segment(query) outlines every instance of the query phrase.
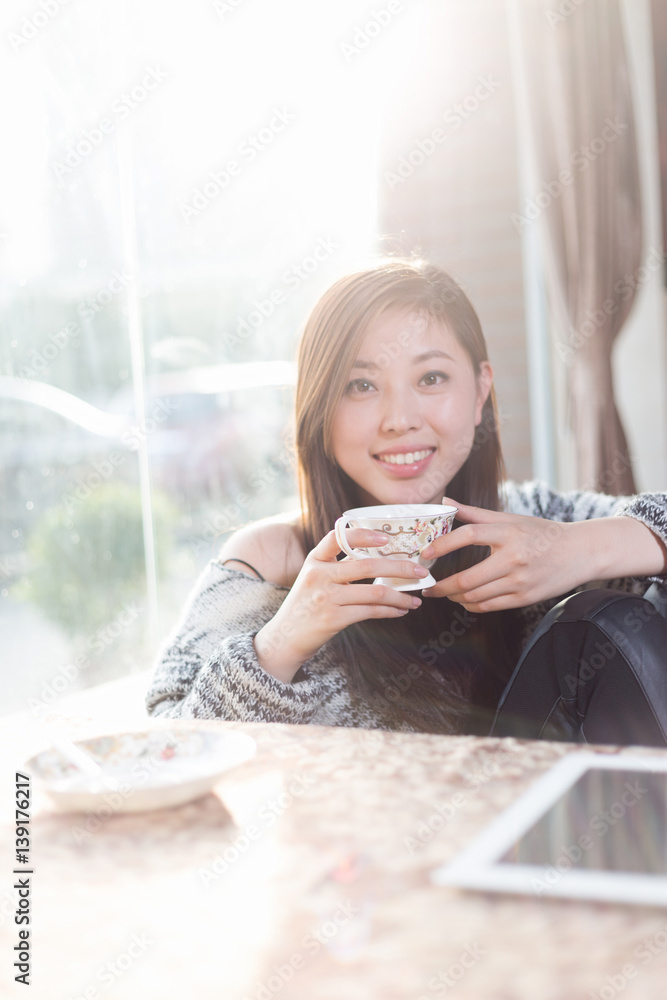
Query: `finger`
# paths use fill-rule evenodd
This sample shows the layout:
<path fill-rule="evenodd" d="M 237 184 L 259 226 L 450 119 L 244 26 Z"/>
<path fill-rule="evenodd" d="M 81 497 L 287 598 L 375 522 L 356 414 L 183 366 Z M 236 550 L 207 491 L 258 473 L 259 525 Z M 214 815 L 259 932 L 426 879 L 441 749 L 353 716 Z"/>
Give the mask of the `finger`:
<path fill-rule="evenodd" d="M 450 600 L 464 605 L 468 608 L 474 606 L 478 607 L 498 598 L 509 597 L 514 595 L 514 589 L 509 585 L 506 577 L 476 589 L 468 589 L 444 595 Z M 480 610 L 486 610 L 485 606 Z M 426 596 L 430 595 L 425 592 Z"/>
<path fill-rule="evenodd" d="M 507 577 L 503 575 L 496 580 L 475 589 L 469 587 L 461 589 L 450 585 L 450 580 L 439 581 L 435 586 L 422 591 L 422 597 L 427 598 L 445 598 L 460 605 L 472 613 L 480 613 L 524 606 L 527 602 L 520 597 L 511 586 Z"/>
<path fill-rule="evenodd" d="M 393 619 L 406 617 L 409 613 L 409 609 L 402 609 L 381 605 L 364 605 L 345 607 L 345 619 L 342 628 L 352 624 L 373 619 Z"/>
<path fill-rule="evenodd" d="M 484 587 L 497 584 L 501 581 L 507 580 L 507 570 L 500 558 L 491 556 L 474 566 L 459 573 L 449 576 L 438 582 L 435 586 L 424 590 L 425 596 L 444 596 L 453 599 L 462 595 L 471 594 Z"/>
<path fill-rule="evenodd" d="M 386 533 L 378 530 L 362 528 L 348 528 L 345 533 L 348 543 L 352 548 L 359 548 L 380 547 L 387 544 L 390 539 Z"/>
<path fill-rule="evenodd" d="M 361 584 L 357 586 L 340 588 L 336 598 L 339 606 L 348 608 L 356 606 L 364 606 L 367 613 L 370 606 L 374 606 L 386 608 L 396 608 L 402 610 L 413 610 L 421 605 L 421 599 L 412 593 L 399 591 L 385 584 Z"/>
<path fill-rule="evenodd" d="M 471 602 L 449 598 L 472 614 L 483 614 L 496 611 L 506 610 L 525 607 L 529 602 L 514 593 L 507 593 L 483 601 Z"/>
<path fill-rule="evenodd" d="M 456 520 L 464 521 L 468 523 L 500 523 L 513 520 L 516 516 L 502 511 L 495 511 L 484 508 L 461 504 L 457 501 L 446 497 L 442 497 L 442 504 L 448 506 L 454 506 L 458 508 L 456 516 Z"/>
<path fill-rule="evenodd" d="M 438 558 L 449 553 L 471 545 L 486 546 L 492 547 L 498 544 L 504 536 L 507 529 L 505 525 L 476 523 L 465 525 L 437 538 L 420 553 L 424 559 Z"/>
<path fill-rule="evenodd" d="M 388 560 L 383 557 L 369 557 L 363 558 L 345 559 L 338 562 L 335 567 L 334 580 L 339 583 L 351 583 L 358 580 L 389 575 L 393 577 L 403 578 L 407 580 L 422 579 L 430 574 L 420 565 L 408 560 Z"/>
<path fill-rule="evenodd" d="M 347 530 L 347 537 L 351 547 L 358 546 L 380 546 L 387 543 L 388 537 L 385 533 L 374 531 L 370 529 L 358 529 Z M 334 559 L 342 551 L 336 539 L 335 531 L 331 529 L 312 550 L 313 555 L 318 559 L 329 562 Z"/>

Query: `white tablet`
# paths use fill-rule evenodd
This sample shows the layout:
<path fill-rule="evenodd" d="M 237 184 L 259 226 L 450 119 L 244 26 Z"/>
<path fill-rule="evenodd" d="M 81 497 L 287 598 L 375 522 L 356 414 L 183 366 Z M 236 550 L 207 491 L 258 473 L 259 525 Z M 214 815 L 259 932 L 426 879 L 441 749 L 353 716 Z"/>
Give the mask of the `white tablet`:
<path fill-rule="evenodd" d="M 450 863 L 432 872 L 434 884 L 490 891 L 522 893 L 539 897 L 570 897 L 667 906 L 667 758 L 574 752 L 562 759 L 491 823 Z"/>

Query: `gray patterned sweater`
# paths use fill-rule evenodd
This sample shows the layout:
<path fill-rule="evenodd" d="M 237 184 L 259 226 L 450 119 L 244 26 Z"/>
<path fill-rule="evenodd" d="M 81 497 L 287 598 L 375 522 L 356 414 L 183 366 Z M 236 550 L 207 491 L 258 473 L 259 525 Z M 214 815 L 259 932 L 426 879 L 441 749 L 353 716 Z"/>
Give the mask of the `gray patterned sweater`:
<path fill-rule="evenodd" d="M 213 560 L 198 580 L 178 625 L 161 651 L 146 699 L 149 714 L 173 718 L 194 718 L 317 724 L 400 730 L 411 728 L 397 718 L 392 701 L 379 698 L 372 703 L 358 698 L 349 689 L 344 671 L 328 642 L 302 666 L 291 683 L 283 683 L 264 671 L 255 658 L 253 635 L 276 614 L 289 590 L 236 570 L 226 569 Z M 619 497 L 584 492 L 556 493 L 539 481 L 520 484 L 506 483 L 504 509 L 511 513 L 531 515 L 557 521 L 577 521 L 615 515 L 631 516 L 643 522 L 667 544 L 667 493 Z M 555 599 L 521 609 L 525 642 L 543 615 L 560 599 Z M 665 577 L 613 580 L 606 585 L 642 594 L 653 580 L 667 582 Z"/>

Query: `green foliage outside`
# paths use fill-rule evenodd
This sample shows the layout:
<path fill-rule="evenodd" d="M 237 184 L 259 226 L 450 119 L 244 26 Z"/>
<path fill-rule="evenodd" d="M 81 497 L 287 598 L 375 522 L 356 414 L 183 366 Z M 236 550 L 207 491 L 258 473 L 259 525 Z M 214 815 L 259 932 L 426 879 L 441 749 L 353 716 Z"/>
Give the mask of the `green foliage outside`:
<path fill-rule="evenodd" d="M 89 633 L 113 620 L 122 609 L 122 603 L 139 600 L 143 605 L 145 597 L 145 567 L 140 494 L 138 488 L 120 483 L 105 483 L 73 509 L 63 505 L 51 509 L 39 522 L 28 541 L 29 577 L 24 579 L 13 593 L 20 598 L 34 602 L 44 614 L 72 636 Z M 177 515 L 165 497 L 153 494 L 153 508 L 158 576 L 165 565 L 172 545 Z"/>

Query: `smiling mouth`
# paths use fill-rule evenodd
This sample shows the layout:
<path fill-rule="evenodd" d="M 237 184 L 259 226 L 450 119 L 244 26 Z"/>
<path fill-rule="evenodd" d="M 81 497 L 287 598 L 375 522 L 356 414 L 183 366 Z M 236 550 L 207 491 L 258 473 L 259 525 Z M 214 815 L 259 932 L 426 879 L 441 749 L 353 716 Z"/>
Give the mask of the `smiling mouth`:
<path fill-rule="evenodd" d="M 373 457 L 384 463 L 400 466 L 411 465 L 421 462 L 435 452 L 435 447 L 427 449 L 423 449 L 418 451 L 403 453 L 379 453 Z"/>

